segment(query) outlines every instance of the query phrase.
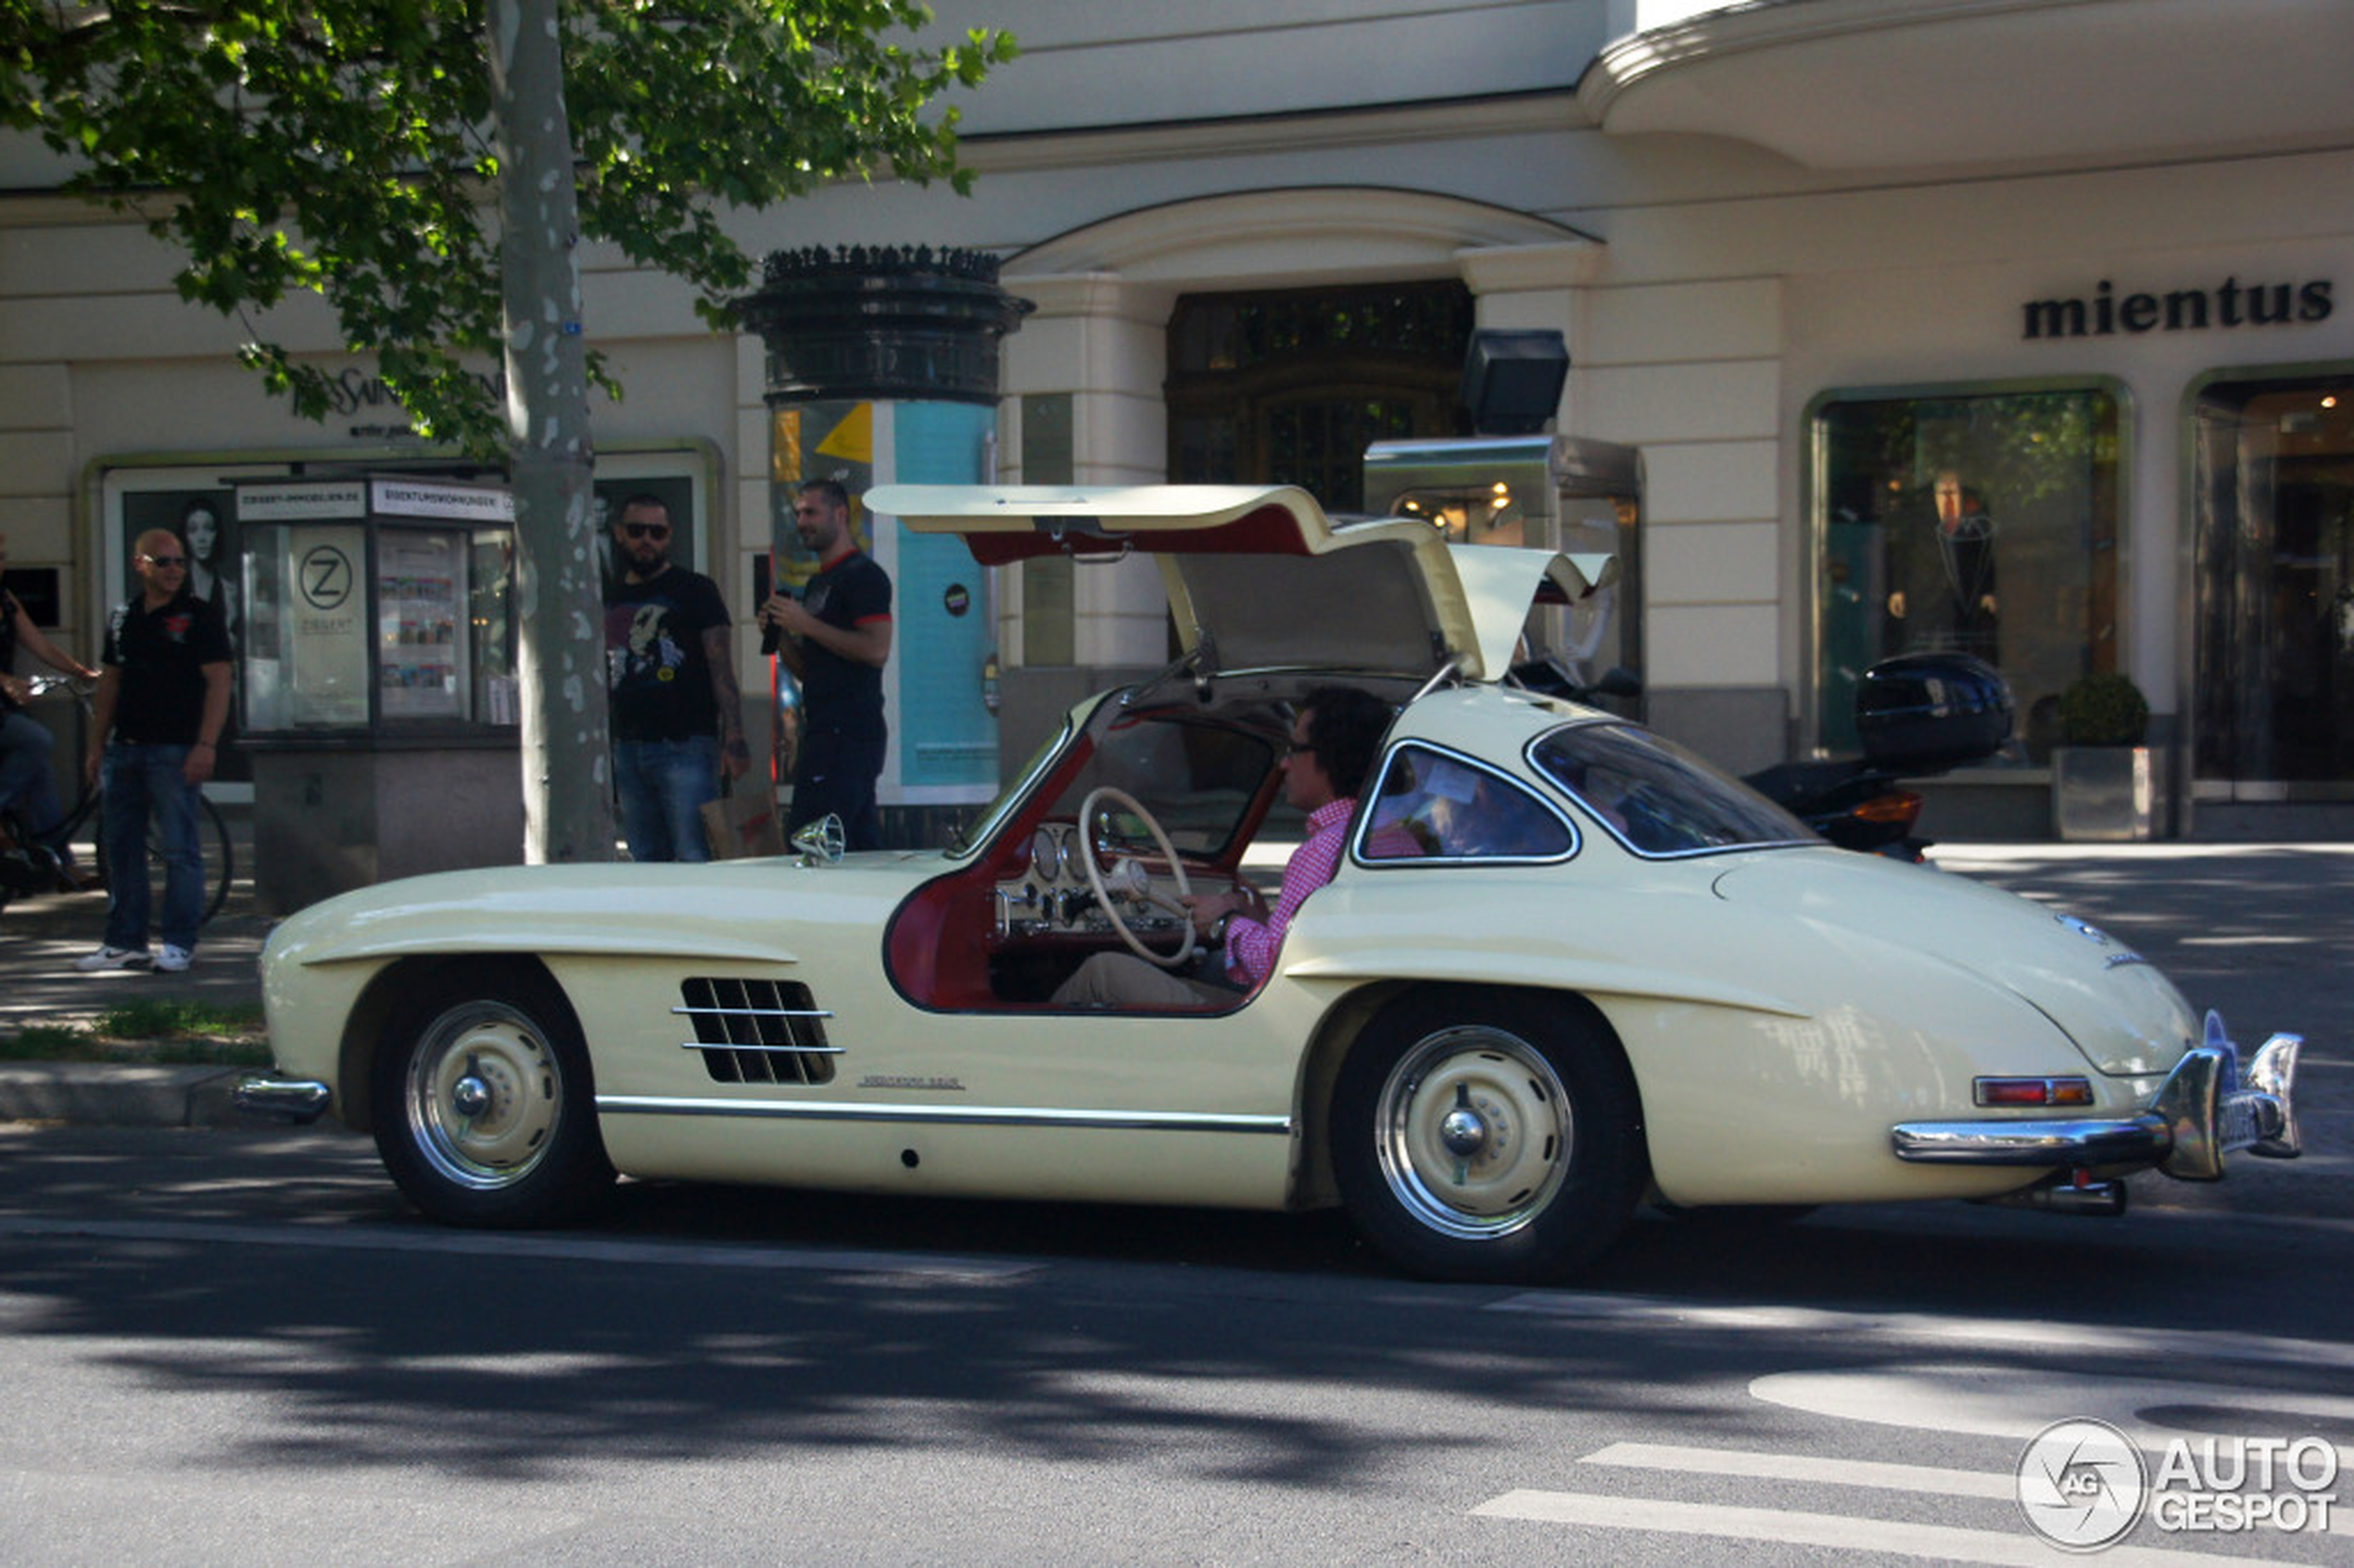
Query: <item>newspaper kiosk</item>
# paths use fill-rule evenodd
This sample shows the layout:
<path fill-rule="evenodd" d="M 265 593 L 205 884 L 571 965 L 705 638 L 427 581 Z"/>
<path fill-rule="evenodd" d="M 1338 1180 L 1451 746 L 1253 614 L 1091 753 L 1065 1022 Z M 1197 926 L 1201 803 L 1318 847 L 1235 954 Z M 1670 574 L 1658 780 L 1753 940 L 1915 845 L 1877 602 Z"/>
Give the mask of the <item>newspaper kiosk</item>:
<path fill-rule="evenodd" d="M 235 488 L 247 613 L 239 695 L 244 746 L 253 761 L 256 892 L 265 912 L 286 913 L 341 891 L 427 871 L 519 862 L 524 836 L 512 599 L 514 550 L 513 497 L 500 487 L 396 475 L 253 483 Z"/>

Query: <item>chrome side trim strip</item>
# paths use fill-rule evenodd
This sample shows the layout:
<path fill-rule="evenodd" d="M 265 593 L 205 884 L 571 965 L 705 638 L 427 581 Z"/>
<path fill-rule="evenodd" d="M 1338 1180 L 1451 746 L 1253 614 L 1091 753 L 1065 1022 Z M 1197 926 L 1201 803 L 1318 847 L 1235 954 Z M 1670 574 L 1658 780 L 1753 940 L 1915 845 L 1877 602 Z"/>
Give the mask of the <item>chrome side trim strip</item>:
<path fill-rule="evenodd" d="M 1044 1107 L 933 1106 L 904 1106 L 880 1103 L 734 1100 L 664 1096 L 600 1094 L 596 1102 L 600 1113 L 984 1126 L 1053 1127 L 1089 1130 L 1196 1132 L 1288 1135 L 1294 1124 L 1288 1115 L 1267 1116 L 1171 1111 L 1071 1110 Z"/>
<path fill-rule="evenodd" d="M 700 1007 L 678 1005 L 669 1009 L 674 1016 L 830 1018 L 835 1016 L 831 1010 L 711 1006 Z"/>
<path fill-rule="evenodd" d="M 782 1055 L 844 1055 L 846 1048 L 829 1045 L 740 1043 L 735 1043 L 690 1041 L 681 1043 L 680 1049 L 700 1052 L 764 1053 Z"/>

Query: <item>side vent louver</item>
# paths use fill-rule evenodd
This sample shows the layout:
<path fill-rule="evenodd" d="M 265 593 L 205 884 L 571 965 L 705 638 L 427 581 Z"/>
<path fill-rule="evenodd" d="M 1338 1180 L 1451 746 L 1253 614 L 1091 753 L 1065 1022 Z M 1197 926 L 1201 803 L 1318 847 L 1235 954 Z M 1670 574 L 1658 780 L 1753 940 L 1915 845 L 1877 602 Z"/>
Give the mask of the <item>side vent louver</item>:
<path fill-rule="evenodd" d="M 828 1015 L 816 1009 L 806 985 L 761 980 L 691 978 L 681 982 L 682 1005 L 673 1011 L 691 1021 L 694 1036 L 683 1048 L 700 1051 L 710 1077 L 720 1083 L 821 1084 L 832 1081 L 838 1047 L 828 1044 L 822 1020 Z"/>

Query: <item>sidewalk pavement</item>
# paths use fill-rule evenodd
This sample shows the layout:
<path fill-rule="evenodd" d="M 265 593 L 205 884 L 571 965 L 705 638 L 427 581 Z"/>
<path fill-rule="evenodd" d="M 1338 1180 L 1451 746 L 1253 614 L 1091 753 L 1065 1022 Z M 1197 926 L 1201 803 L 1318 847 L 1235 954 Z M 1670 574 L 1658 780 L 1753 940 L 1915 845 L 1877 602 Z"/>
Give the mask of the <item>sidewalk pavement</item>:
<path fill-rule="evenodd" d="M 109 1010 L 146 1001 L 193 1001 L 221 1007 L 260 1003 L 259 957 L 271 924 L 256 907 L 250 874 L 250 843 L 239 834 L 237 875 L 223 908 L 201 931 L 191 969 L 179 974 L 118 970 L 83 974 L 72 963 L 100 945 L 108 906 L 103 892 L 12 899 L 0 913 L 0 1039 L 32 1026 L 93 1029 Z M 0 1062 L 0 1120 L 61 1121 L 88 1125 L 183 1126 L 242 1124 L 229 1105 L 229 1091 L 244 1069 L 117 1063 Z M 79 847 L 85 866 L 90 863 L 87 844 Z"/>
<path fill-rule="evenodd" d="M 2042 897 L 2099 920 L 2125 919 L 2134 939 L 2195 996 L 2255 956 L 2270 975 L 2235 974 L 2244 986 L 2254 980 L 2288 1017 L 2271 1026 L 2302 1029 L 2335 1051 L 2354 1030 L 2336 1028 L 2354 1008 L 2354 989 L 2339 980 L 2354 891 L 2354 844 L 2165 843 L 2105 846 L 2039 843 L 1940 845 L 1931 857 L 1946 868 Z M 270 926 L 253 899 L 248 844 L 239 843 L 239 875 L 222 912 L 205 927 L 191 970 L 176 975 L 127 971 L 80 974 L 71 961 L 99 945 L 107 903 L 98 893 L 12 900 L 0 914 L 0 1039 L 36 1024 L 92 1028 L 108 1009 L 148 999 L 187 999 L 225 1006 L 260 1001 L 259 957 Z M 227 1094 L 243 1069 L 99 1063 L 0 1063 L 0 1120 L 52 1120 L 91 1125 L 195 1126 L 247 1125 L 231 1109 Z M 2235 895 L 2280 918 L 2283 930 L 2230 936 L 2199 933 L 2228 871 L 2233 881 L 2261 884 Z M 2181 949 L 2129 927 L 2137 916 L 2183 937 Z M 2313 989 L 2301 1005 L 2283 992 Z"/>

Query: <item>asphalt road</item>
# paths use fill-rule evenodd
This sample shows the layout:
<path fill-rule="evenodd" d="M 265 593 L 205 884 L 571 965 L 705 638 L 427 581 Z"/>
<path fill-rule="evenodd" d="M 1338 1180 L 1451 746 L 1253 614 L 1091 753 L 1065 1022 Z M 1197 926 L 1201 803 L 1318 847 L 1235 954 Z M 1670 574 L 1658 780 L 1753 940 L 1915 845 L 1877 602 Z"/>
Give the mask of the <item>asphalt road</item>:
<path fill-rule="evenodd" d="M 1772 1233 L 1728 1233 L 1651 1216 L 1576 1289 L 1525 1291 L 1419 1284 L 1386 1274 L 1333 1219 L 868 1200 L 662 1184 L 630 1185 L 595 1230 L 517 1236 L 442 1231 L 406 1213 L 362 1141 L 343 1134 L 17 1128 L 0 1132 L 0 1321 L 10 1370 L 0 1441 L 9 1558 L 23 1562 L 1588 1562 L 1701 1563 L 2057 1561 L 2022 1525 L 2011 1472 L 2032 1434 L 2065 1418 L 2107 1419 L 2151 1444 L 2196 1433 L 2335 1445 L 2354 1478 L 2354 1222 L 2188 1207 L 2105 1221 L 1954 1206 L 1842 1211 Z M 2133 1548 L 2309 1563 L 2349 1561 L 2344 1535 L 2165 1536 L 2145 1521 Z"/>

